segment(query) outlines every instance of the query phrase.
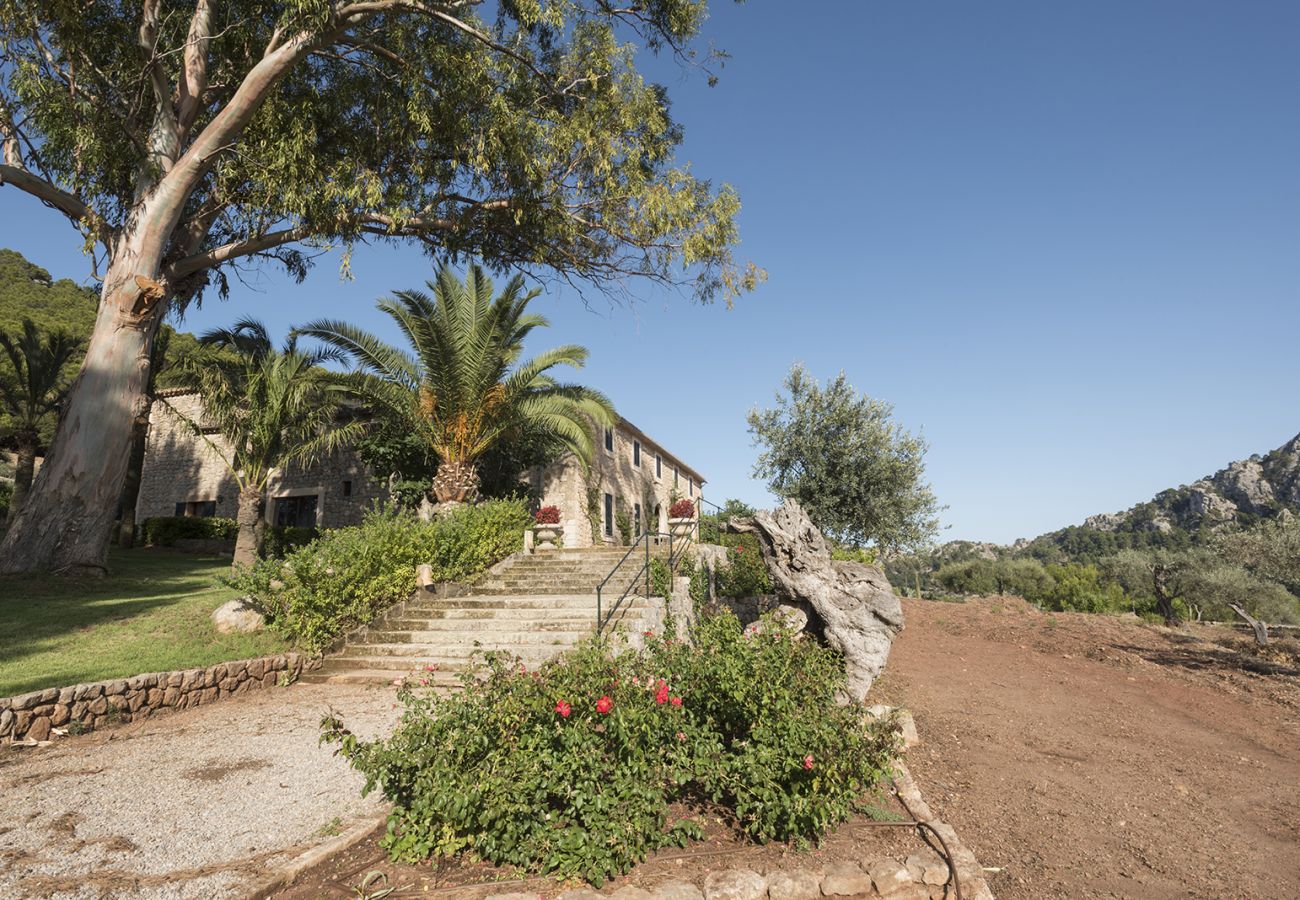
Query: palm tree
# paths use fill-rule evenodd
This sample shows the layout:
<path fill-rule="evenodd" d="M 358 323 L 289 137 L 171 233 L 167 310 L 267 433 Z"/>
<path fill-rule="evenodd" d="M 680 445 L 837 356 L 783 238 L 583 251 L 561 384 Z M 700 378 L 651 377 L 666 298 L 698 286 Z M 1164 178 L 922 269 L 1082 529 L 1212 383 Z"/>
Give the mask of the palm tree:
<path fill-rule="evenodd" d="M 21 334 L 13 335 L 0 331 L 0 346 L 9 365 L 0 372 L 0 407 L 9 417 L 17 454 L 13 494 L 7 520 L 12 521 L 24 501 L 32 483 L 42 430 L 55 414 L 70 385 L 63 372 L 68 361 L 82 349 L 82 341 L 61 330 L 43 336 L 31 320 L 23 318 Z"/>
<path fill-rule="evenodd" d="M 319 367 L 321 363 L 338 355 L 331 350 L 301 351 L 293 334 L 277 351 L 260 321 L 244 318 L 232 328 L 212 330 L 199 338 L 203 345 L 232 352 L 191 359 L 184 365 L 185 381 L 201 392 L 203 423 L 180 416 L 219 455 L 239 485 L 238 530 L 233 566 L 252 565 L 261 554 L 265 533 L 265 497 L 268 481 L 274 469 L 296 464 L 304 466 L 341 447 L 360 434 L 360 422 L 341 424 L 336 419 L 346 395 L 337 378 Z M 224 438 L 225 447 L 219 446 L 207 436 L 214 431 Z"/>
<path fill-rule="evenodd" d="M 593 448 L 591 422 L 610 426 L 616 415 L 606 396 L 588 387 L 557 381 L 550 372 L 558 366 L 583 367 L 588 350 L 576 345 L 561 346 L 521 362 L 524 339 L 533 329 L 550 325 L 544 317 L 526 313 L 526 306 L 540 291 L 524 292 L 522 277 L 516 276 L 494 300 L 492 283 L 479 266 L 472 266 L 464 283 L 446 266 L 428 286 L 433 296 L 417 290 L 401 291 L 377 303 L 379 309 L 393 319 L 410 348 L 401 350 L 354 326 L 335 320 L 318 320 L 299 330 L 350 356 L 358 367 L 350 381 L 353 390 L 376 412 L 404 425 L 428 443 L 440 461 L 431 487 L 438 503 L 469 501 L 477 495 L 479 480 L 477 464 L 487 451 L 506 441 L 525 437 L 549 439 L 589 464 Z"/>

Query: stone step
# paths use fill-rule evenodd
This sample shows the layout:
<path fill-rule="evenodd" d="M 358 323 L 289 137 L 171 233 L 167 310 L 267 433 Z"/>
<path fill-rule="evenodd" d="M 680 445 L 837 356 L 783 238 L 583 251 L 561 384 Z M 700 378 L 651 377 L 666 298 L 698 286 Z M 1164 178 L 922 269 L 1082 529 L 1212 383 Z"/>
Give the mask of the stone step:
<path fill-rule="evenodd" d="M 563 643 L 574 643 L 591 632 L 595 626 L 593 620 L 584 627 L 575 627 L 564 630 L 458 631 L 421 630 L 373 631 L 351 646 L 365 647 L 368 653 L 374 646 L 420 646 L 431 648 L 464 646 L 479 643 L 500 648 L 516 646 L 553 645 Z M 397 640 L 388 639 L 396 634 Z"/>
<path fill-rule="evenodd" d="M 423 598 L 408 602 L 403 615 L 431 613 L 488 613 L 496 611 L 531 611 L 562 610 L 581 611 L 590 609 L 594 612 L 597 600 L 597 595 L 593 592 L 588 594 L 522 595 L 474 595 L 466 597 L 441 599 Z M 624 602 L 644 606 L 646 601 L 635 595 L 630 595 Z M 611 595 L 604 595 L 606 602 L 611 601 Z"/>
<path fill-rule="evenodd" d="M 439 670 L 453 671 L 469 669 L 471 661 L 481 662 L 482 656 L 495 648 L 470 648 L 469 652 L 446 654 L 440 652 L 435 655 L 409 655 L 376 654 L 363 656 L 343 655 L 330 658 L 328 667 L 324 662 L 318 671 L 327 672 L 359 670 L 398 670 L 407 674 L 426 664 L 438 665 Z M 568 648 L 560 647 L 544 651 L 520 653 L 508 652 L 507 656 L 512 659 L 518 658 L 527 668 L 534 668 Z M 475 655 L 473 650 L 478 650 L 478 660 L 473 660 Z"/>
<path fill-rule="evenodd" d="M 594 607 L 588 614 L 550 617 L 478 618 L 435 618 L 405 617 L 379 621 L 371 625 L 370 635 L 382 630 L 387 633 L 408 633 L 419 631 L 434 633 L 463 634 L 514 632 L 548 632 L 579 631 L 593 627 L 595 619 Z"/>

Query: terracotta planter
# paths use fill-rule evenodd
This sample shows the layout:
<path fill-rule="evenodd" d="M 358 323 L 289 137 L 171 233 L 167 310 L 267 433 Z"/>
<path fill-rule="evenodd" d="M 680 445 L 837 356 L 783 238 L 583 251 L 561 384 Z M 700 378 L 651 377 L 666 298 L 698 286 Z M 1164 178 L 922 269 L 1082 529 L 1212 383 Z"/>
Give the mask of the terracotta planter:
<path fill-rule="evenodd" d="M 533 527 L 534 537 L 534 547 L 538 550 L 547 550 L 556 549 L 556 541 L 560 532 L 560 526 L 556 524 L 538 524 Z"/>

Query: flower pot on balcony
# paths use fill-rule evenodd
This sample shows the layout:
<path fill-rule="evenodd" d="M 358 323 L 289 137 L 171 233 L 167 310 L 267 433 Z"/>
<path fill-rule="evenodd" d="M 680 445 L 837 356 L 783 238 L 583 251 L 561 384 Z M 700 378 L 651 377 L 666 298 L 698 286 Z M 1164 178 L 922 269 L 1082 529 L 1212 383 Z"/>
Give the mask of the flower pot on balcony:
<path fill-rule="evenodd" d="M 560 532 L 560 526 L 552 524 L 538 524 L 533 527 L 534 537 L 534 546 L 536 550 L 547 550 L 556 549 L 556 542 Z"/>

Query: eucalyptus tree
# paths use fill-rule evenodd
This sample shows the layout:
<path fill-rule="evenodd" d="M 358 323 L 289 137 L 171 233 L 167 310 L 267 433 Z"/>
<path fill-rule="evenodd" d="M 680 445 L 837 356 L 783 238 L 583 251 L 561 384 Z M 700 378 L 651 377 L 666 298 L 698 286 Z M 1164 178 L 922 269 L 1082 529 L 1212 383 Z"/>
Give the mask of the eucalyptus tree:
<path fill-rule="evenodd" d="M 497 268 L 522 267 L 546 276 L 617 290 L 630 275 L 692 287 L 700 298 L 730 297 L 753 286 L 762 272 L 735 262 L 737 194 L 696 178 L 674 158 L 683 133 L 670 116 L 666 90 L 643 79 L 635 65 L 638 45 L 708 67 L 692 47 L 707 13 L 706 0 L 645 0 L 621 5 L 595 0 L 504 0 L 481 17 L 477 0 L 0 0 L 0 184 L 36 197 L 75 224 L 102 280 L 96 324 L 48 463 L 0 549 L 0 571 L 103 571 L 109 527 L 122 485 L 133 421 L 143 404 L 151 342 L 165 314 L 213 288 L 224 293 L 231 269 L 274 260 L 299 279 L 322 249 L 376 241 L 411 241 L 443 259 L 475 255 Z"/>
<path fill-rule="evenodd" d="M 30 319 L 23 319 L 21 333 L 9 334 L 0 330 L 0 350 L 3 354 L 3 364 L 0 368 L 0 408 L 8 417 L 7 430 L 11 431 L 16 450 L 14 489 L 7 520 L 12 521 L 25 502 L 32 483 L 36 456 L 40 448 L 42 431 L 56 413 L 66 394 L 68 382 L 65 376 L 65 366 L 82 348 L 81 342 L 64 331 L 42 334 Z"/>
<path fill-rule="evenodd" d="M 237 537 L 233 566 L 251 565 L 260 556 L 264 542 L 266 489 L 273 471 L 294 465 L 308 465 L 326 454 L 340 450 L 361 433 L 361 422 L 340 418 L 346 397 L 342 384 L 320 364 L 336 356 L 331 350 L 299 350 L 297 337 L 291 335 L 279 349 L 274 346 L 263 324 L 246 318 L 232 328 L 212 330 L 201 337 L 201 344 L 230 352 L 189 358 L 183 365 L 181 378 L 200 393 L 202 414 L 196 421 L 173 407 L 178 417 L 219 456 L 238 486 Z"/>
<path fill-rule="evenodd" d="M 350 356 L 358 366 L 349 384 L 372 411 L 422 439 L 439 459 L 431 488 L 438 502 L 460 502 L 474 498 L 479 488 L 478 462 L 491 450 L 512 439 L 550 440 L 589 464 L 593 450 L 591 424 L 612 425 L 616 415 L 608 399 L 597 390 L 556 380 L 552 372 L 558 366 L 582 368 L 588 355 L 586 348 L 566 344 L 521 361 L 524 339 L 535 329 L 549 324 L 544 317 L 526 312 L 528 304 L 540 291 L 524 291 L 522 276 L 514 276 L 494 299 L 492 282 L 479 266 L 472 266 L 464 282 L 447 266 L 428 285 L 433 295 L 418 290 L 400 291 L 376 305 L 392 319 L 410 346 L 401 349 L 342 321 L 318 320 L 298 330 Z"/>

